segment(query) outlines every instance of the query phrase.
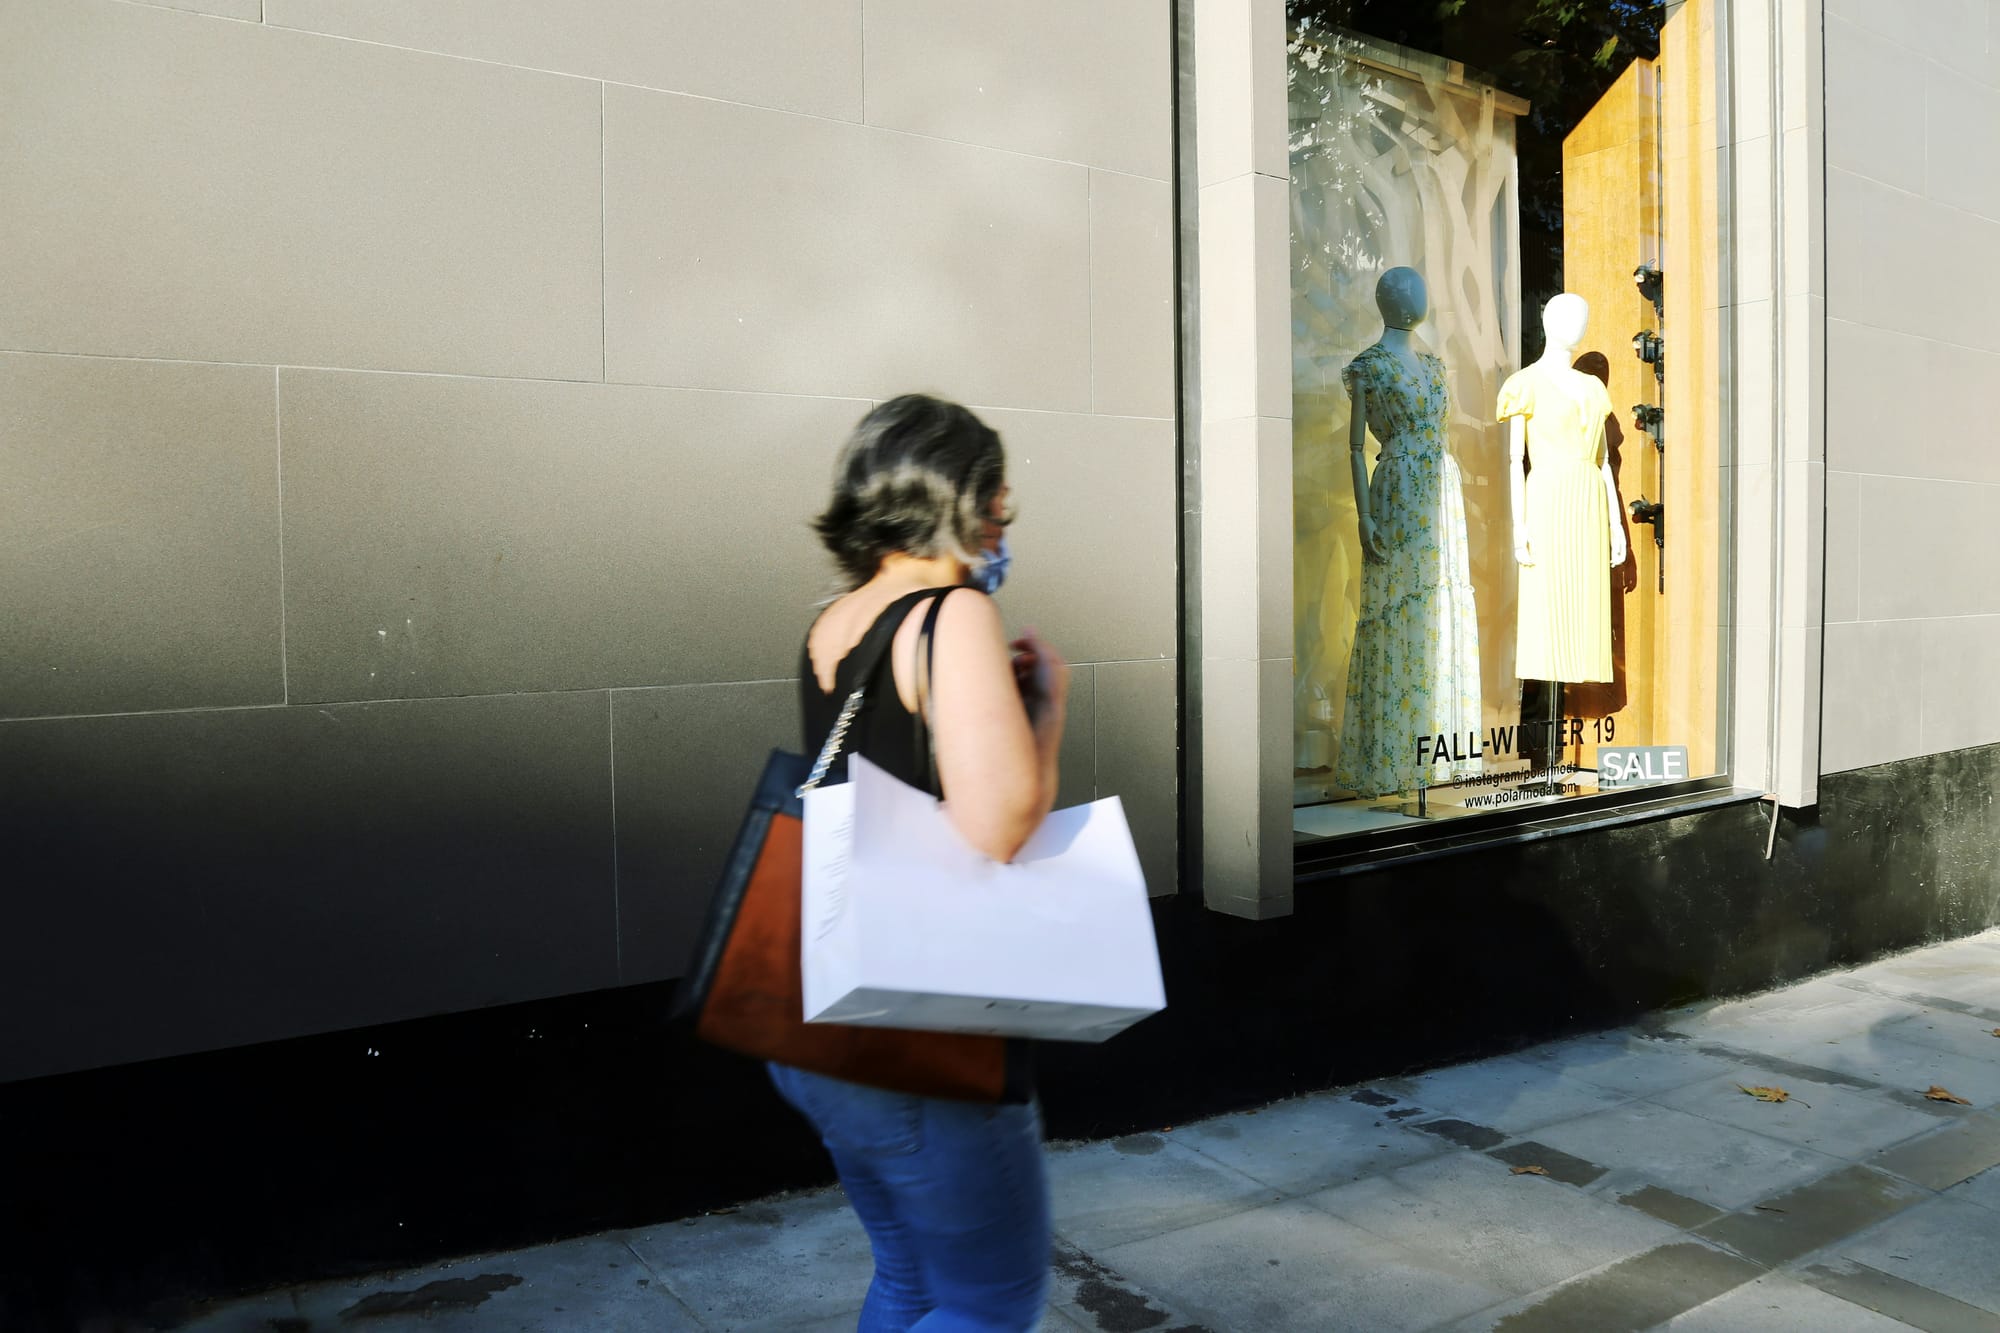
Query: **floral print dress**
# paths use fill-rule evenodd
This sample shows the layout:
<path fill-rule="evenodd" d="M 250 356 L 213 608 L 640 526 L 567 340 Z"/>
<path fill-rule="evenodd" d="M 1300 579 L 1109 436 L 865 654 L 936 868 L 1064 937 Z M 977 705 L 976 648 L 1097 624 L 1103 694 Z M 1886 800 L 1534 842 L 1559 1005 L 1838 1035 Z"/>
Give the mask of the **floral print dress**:
<path fill-rule="evenodd" d="M 1363 351 L 1341 373 L 1350 393 L 1364 391 L 1368 427 L 1381 446 L 1368 489 L 1368 508 L 1385 560 L 1364 559 L 1359 619 L 1347 679 L 1336 783 L 1365 796 L 1404 791 L 1481 771 L 1477 733 L 1481 723 L 1480 658 L 1460 469 L 1448 449 L 1449 406 L 1444 362 L 1432 354 L 1419 354 L 1417 371 L 1378 344 Z M 1442 737 L 1445 763 L 1436 762 Z"/>

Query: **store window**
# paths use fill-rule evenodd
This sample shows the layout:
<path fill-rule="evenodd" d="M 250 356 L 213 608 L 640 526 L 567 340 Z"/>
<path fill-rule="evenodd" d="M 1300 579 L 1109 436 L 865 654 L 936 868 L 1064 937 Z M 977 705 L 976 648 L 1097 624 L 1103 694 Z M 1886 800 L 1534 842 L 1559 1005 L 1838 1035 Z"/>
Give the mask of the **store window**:
<path fill-rule="evenodd" d="M 1720 777 L 1727 453 L 1720 410 L 1729 360 L 1724 349 L 1715 0 L 1289 0 L 1288 39 L 1291 165 L 1295 559 L 1294 826 L 1300 843 L 1394 839 L 1544 817 L 1584 800 L 1606 805 Z"/>

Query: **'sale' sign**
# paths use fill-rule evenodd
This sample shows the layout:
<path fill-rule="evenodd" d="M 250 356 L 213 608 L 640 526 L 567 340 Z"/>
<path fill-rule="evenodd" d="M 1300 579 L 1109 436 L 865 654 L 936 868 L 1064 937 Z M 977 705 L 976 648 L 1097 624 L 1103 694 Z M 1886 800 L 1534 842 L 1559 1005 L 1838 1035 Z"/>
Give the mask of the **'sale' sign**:
<path fill-rule="evenodd" d="M 1598 751 L 1598 786 L 1600 790 L 1687 780 L 1690 776 L 1687 746 L 1600 747 Z"/>

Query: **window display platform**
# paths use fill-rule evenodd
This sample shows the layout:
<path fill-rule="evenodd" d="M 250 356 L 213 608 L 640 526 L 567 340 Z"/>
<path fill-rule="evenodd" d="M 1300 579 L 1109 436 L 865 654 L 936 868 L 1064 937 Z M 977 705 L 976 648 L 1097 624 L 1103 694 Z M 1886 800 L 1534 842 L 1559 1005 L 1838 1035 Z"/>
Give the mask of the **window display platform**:
<path fill-rule="evenodd" d="M 1414 827 L 1498 811 L 1528 809 L 1559 803 L 1570 797 L 1600 794 L 1594 769 L 1561 769 L 1552 780 L 1545 771 L 1522 768 L 1491 775 L 1489 779 L 1428 788 L 1420 805 L 1416 792 L 1363 797 L 1337 789 L 1326 772 L 1295 774 L 1294 844 L 1390 828 Z"/>

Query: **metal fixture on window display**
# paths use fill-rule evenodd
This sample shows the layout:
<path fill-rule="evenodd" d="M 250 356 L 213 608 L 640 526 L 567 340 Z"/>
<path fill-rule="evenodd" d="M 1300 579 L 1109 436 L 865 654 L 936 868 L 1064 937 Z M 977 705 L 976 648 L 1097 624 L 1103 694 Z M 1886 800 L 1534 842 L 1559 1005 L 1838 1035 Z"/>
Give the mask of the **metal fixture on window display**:
<path fill-rule="evenodd" d="M 1635 523 L 1654 526 L 1654 542 L 1657 548 L 1664 548 L 1664 503 L 1648 501 L 1643 495 L 1639 499 L 1632 501 L 1629 507 Z"/>
<path fill-rule="evenodd" d="M 1664 446 L 1663 433 L 1664 409 L 1656 404 L 1634 404 L 1632 409 L 1636 425 L 1651 438 L 1656 449 L 1663 450 Z"/>
<path fill-rule="evenodd" d="M 1665 590 L 1664 526 L 1664 503 L 1647 500 L 1643 495 L 1628 506 L 1634 523 L 1650 525 L 1654 531 L 1654 544 L 1659 555 L 1657 563 L 1657 590 L 1663 594 Z M 1632 409 L 1636 426 L 1651 438 L 1658 458 L 1658 480 L 1664 492 L 1664 407 L 1653 404 L 1635 404 Z M 1664 338 L 1656 331 L 1642 330 L 1632 336 L 1632 347 L 1636 358 L 1653 368 L 1655 381 L 1664 390 Z M 1660 269 L 1650 264 L 1643 264 L 1634 270 L 1634 282 L 1643 297 L 1651 302 L 1657 315 L 1663 317 L 1663 277 Z"/>
<path fill-rule="evenodd" d="M 1664 339 L 1658 334 L 1649 330 L 1643 330 L 1633 335 L 1632 344 L 1634 353 L 1640 361 L 1653 367 L 1656 380 L 1664 381 Z"/>
<path fill-rule="evenodd" d="M 1641 295 L 1653 305 L 1657 316 L 1663 318 L 1663 275 L 1659 268 L 1650 264 L 1642 264 L 1633 272 L 1633 279 Z"/>

